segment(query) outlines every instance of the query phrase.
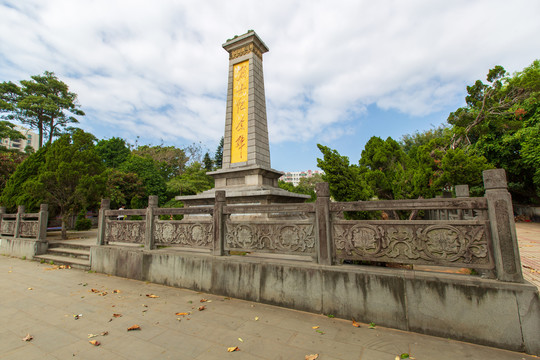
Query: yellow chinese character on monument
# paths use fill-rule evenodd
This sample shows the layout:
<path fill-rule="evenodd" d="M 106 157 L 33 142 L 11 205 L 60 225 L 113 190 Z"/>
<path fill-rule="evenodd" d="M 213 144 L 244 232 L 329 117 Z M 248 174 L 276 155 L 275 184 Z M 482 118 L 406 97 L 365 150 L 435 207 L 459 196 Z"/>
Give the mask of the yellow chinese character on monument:
<path fill-rule="evenodd" d="M 247 160 L 248 125 L 248 112 L 249 90 L 249 60 L 233 65 L 233 102 L 232 121 L 231 138 L 234 139 L 234 146 L 231 147 L 231 163 L 242 162 Z"/>

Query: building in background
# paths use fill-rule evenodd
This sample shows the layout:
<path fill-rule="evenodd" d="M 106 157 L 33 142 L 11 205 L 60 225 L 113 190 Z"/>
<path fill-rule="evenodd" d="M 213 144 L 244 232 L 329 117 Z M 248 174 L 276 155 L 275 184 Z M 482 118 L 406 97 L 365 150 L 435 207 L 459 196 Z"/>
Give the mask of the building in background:
<path fill-rule="evenodd" d="M 27 139 L 18 139 L 14 140 L 6 138 L 0 140 L 0 145 L 1 145 L 8 149 L 13 149 L 18 150 L 24 153 L 27 146 L 31 146 L 37 152 L 39 145 L 39 139 L 37 134 L 30 130 L 19 125 L 15 125 L 15 129 L 24 135 Z"/>
<path fill-rule="evenodd" d="M 308 171 L 288 172 L 287 172 L 282 176 L 278 179 L 280 180 L 291 183 L 295 186 L 298 186 L 299 183 L 302 178 L 307 178 L 311 177 L 316 174 L 320 174 L 321 175 L 325 172 L 318 170 L 306 170 Z"/>

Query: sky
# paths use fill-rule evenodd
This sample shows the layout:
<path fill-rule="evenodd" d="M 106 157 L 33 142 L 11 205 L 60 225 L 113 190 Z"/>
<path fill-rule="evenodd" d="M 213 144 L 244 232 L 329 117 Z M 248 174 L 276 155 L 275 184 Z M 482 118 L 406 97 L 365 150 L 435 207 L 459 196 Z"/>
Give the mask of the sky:
<path fill-rule="evenodd" d="M 170 145 L 182 147 L 197 143 L 213 155 L 224 132 L 228 55 L 221 45 L 228 39 L 253 29 L 271 50 L 263 56 L 264 74 L 272 168 L 282 171 L 316 170 L 320 153 L 316 144 L 328 146 L 357 163 L 366 142 L 373 136 L 398 140 L 404 135 L 427 130 L 446 122 L 449 113 L 464 105 L 466 86 L 484 79 L 489 69 L 501 64 L 510 74 L 521 70 L 540 57 L 540 0 L 385 0 L 273 1 L 210 0 L 206 1 L 168 0 L 153 1 L 85 0 L 0 0 L 0 81 L 29 80 L 30 76 L 52 71 L 78 95 L 78 101 L 86 116 L 79 118 L 79 127 L 101 139 L 120 136 L 132 144 Z"/>

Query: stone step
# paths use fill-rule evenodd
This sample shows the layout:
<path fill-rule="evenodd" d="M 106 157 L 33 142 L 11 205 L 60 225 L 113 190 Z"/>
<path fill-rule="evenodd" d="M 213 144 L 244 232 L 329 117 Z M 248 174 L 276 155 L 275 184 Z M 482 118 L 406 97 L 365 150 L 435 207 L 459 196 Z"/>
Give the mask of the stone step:
<path fill-rule="evenodd" d="M 88 249 L 78 249 L 62 247 L 56 247 L 52 248 L 48 248 L 47 254 L 54 255 L 71 258 L 75 258 L 88 260 L 90 255 L 90 251 L 88 247 Z"/>
<path fill-rule="evenodd" d="M 77 268 L 85 270 L 90 270 L 90 264 L 89 260 L 61 256 L 49 254 L 45 254 L 39 255 L 34 256 L 34 260 L 38 261 L 42 261 L 42 260 L 46 263 L 51 263 L 51 261 L 56 265 L 68 265 L 74 268 Z"/>
<path fill-rule="evenodd" d="M 66 248 L 73 249 L 90 251 L 90 245 L 88 245 L 77 243 L 62 241 L 64 242 L 49 242 L 48 248 L 50 249 L 57 248 Z"/>

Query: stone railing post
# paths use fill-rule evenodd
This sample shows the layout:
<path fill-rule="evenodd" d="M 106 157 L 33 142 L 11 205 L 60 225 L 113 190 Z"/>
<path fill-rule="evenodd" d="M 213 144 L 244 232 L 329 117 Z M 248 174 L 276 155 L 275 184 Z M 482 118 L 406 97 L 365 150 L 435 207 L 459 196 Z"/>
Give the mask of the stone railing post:
<path fill-rule="evenodd" d="M 25 206 L 23 205 L 19 205 L 18 208 L 16 218 L 14 233 L 14 238 L 18 238 L 20 235 L 20 227 L 22 220 L 23 217 L 21 216 L 24 214 L 25 210 Z"/>
<path fill-rule="evenodd" d="M 215 190 L 215 201 L 213 215 L 213 236 L 214 234 L 213 252 L 212 252 L 214 256 L 224 256 L 224 245 L 225 229 L 223 212 L 223 208 L 226 203 L 226 192 L 223 190 Z"/>
<path fill-rule="evenodd" d="M 98 228 L 97 241 L 97 245 L 104 245 L 108 244 L 108 240 L 105 238 L 106 228 L 106 220 L 105 211 L 110 210 L 110 199 L 102 199 L 98 217 Z"/>
<path fill-rule="evenodd" d="M 466 198 L 470 197 L 469 186 L 467 185 L 456 185 L 455 188 L 456 198 Z M 458 209 L 457 212 L 458 215 L 458 219 L 463 220 L 464 218 L 464 212 L 462 209 Z M 467 216 L 468 214 L 468 210 L 466 210 Z"/>
<path fill-rule="evenodd" d="M 6 208 L 4 207 L 0 207 L 0 231 L 2 228 L 3 215 L 6 214 Z"/>
<path fill-rule="evenodd" d="M 39 213 L 38 218 L 38 223 L 37 240 L 39 241 L 46 242 L 48 219 L 48 204 L 41 204 Z"/>
<path fill-rule="evenodd" d="M 329 187 L 328 183 L 318 183 L 316 186 L 316 192 L 317 198 L 315 206 L 316 210 L 316 223 L 317 235 L 318 257 L 318 263 L 325 265 L 332 265 L 332 247 L 333 249 L 332 243 L 330 217 L 330 211 L 329 209 L 330 199 Z"/>
<path fill-rule="evenodd" d="M 504 169 L 492 169 L 483 171 L 484 186 L 486 190 L 485 195 L 488 205 L 488 211 L 494 255 L 495 267 L 497 274 L 497 278 L 502 281 L 515 282 L 523 282 L 521 264 L 514 221 L 511 197 L 507 189 L 506 173 Z"/>
<path fill-rule="evenodd" d="M 145 239 L 144 237 L 145 244 L 145 248 L 150 250 L 154 249 L 154 230 L 155 226 L 154 215 L 154 209 L 158 207 L 158 196 L 154 195 L 150 195 L 148 202 L 148 206 L 146 210 L 146 216 Z"/>

